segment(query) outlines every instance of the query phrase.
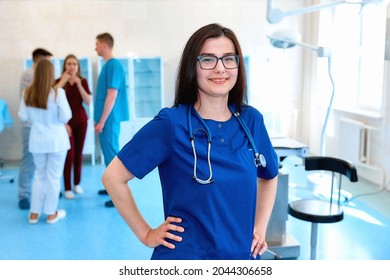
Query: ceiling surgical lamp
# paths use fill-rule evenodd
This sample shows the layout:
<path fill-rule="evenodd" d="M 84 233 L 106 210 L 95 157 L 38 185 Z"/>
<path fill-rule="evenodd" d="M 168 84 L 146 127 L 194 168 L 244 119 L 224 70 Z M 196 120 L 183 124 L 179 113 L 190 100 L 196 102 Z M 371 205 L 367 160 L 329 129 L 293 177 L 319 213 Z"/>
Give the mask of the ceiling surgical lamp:
<path fill-rule="evenodd" d="M 295 46 L 299 46 L 316 52 L 318 57 L 324 57 L 328 58 L 328 73 L 332 87 L 332 92 L 328 106 L 322 130 L 321 139 L 321 156 L 325 156 L 325 147 L 326 131 L 330 113 L 332 107 L 335 91 L 335 87 L 333 78 L 331 72 L 331 58 L 332 58 L 330 49 L 326 47 L 317 47 L 304 43 L 300 42 L 300 36 L 297 32 L 280 31 L 282 32 L 277 32 L 269 36 L 267 36 L 270 40 L 270 42 L 273 47 L 285 49 L 294 47 Z"/>

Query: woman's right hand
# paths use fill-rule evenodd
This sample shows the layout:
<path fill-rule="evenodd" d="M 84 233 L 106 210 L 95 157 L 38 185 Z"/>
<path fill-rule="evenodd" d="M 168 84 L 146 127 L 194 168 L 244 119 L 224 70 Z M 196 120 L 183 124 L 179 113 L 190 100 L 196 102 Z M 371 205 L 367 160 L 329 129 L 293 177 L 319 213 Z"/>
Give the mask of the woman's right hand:
<path fill-rule="evenodd" d="M 65 72 L 61 75 L 60 81 L 64 83 L 65 84 L 70 80 L 71 76 L 69 73 Z"/>
<path fill-rule="evenodd" d="M 59 81 L 58 82 L 55 86 L 58 88 L 64 88 L 66 84 L 69 80 L 70 79 L 70 75 L 66 72 L 63 72 L 61 76 Z"/>
<path fill-rule="evenodd" d="M 172 233 L 173 232 L 184 232 L 184 228 L 176 224 L 183 222 L 181 218 L 169 216 L 165 221 L 165 222 L 158 227 L 149 231 L 146 237 L 145 245 L 149 247 L 154 248 L 160 245 L 162 245 L 173 250 L 176 246 L 168 241 L 172 240 L 179 242 L 183 241 L 181 237 Z"/>

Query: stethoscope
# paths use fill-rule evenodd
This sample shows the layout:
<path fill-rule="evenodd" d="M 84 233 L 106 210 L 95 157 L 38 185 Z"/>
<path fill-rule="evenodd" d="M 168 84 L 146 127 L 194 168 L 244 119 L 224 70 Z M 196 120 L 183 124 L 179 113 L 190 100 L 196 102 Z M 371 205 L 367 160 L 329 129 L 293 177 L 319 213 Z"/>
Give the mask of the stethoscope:
<path fill-rule="evenodd" d="M 191 104 L 188 109 L 188 124 L 190 136 L 190 140 L 194 156 L 194 164 L 193 177 L 198 183 L 203 184 L 208 184 L 213 182 L 212 175 L 212 171 L 210 155 L 211 149 L 212 136 L 208 126 L 199 114 L 194 108 Z M 204 180 L 197 177 L 197 158 L 195 144 L 195 134 L 199 131 L 203 131 L 207 136 L 208 145 L 207 152 L 207 157 L 209 173 L 210 174 L 208 179 Z M 260 166 L 264 168 L 266 167 L 266 162 L 265 158 L 262 154 L 258 153 L 254 140 L 246 124 L 241 116 L 239 112 L 233 110 L 232 106 L 228 106 L 230 110 L 242 128 L 252 148 L 254 156 L 254 164 L 257 169 Z M 192 126 L 191 113 L 193 112 L 202 124 L 204 128 L 199 128 L 193 131 Z"/>

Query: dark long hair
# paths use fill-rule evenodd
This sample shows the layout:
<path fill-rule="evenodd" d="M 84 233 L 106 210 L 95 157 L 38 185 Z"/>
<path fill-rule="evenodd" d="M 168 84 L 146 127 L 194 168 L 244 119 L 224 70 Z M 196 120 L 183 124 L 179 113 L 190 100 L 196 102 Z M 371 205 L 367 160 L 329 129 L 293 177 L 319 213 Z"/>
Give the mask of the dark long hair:
<path fill-rule="evenodd" d="M 231 29 L 224 27 L 217 23 L 213 23 L 202 27 L 195 32 L 189 39 L 183 51 L 178 70 L 176 84 L 175 98 L 174 105 L 183 104 L 194 104 L 198 97 L 198 88 L 196 68 L 197 58 L 206 40 L 210 38 L 216 38 L 224 36 L 230 39 L 234 43 L 236 54 L 239 55 L 239 63 L 237 81 L 236 83 L 229 93 L 228 102 L 237 106 L 237 110 L 240 111 L 243 104 L 247 103 L 246 78 L 244 61 L 240 45 L 236 36 Z"/>

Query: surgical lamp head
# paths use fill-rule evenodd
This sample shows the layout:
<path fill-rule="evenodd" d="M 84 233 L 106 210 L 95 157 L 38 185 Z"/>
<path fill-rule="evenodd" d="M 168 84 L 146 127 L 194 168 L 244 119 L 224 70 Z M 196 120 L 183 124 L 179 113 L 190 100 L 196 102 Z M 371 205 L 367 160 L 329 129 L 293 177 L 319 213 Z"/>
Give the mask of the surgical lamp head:
<path fill-rule="evenodd" d="M 329 48 L 325 47 L 316 47 L 300 42 L 300 37 L 301 37 L 299 33 L 290 31 L 281 31 L 273 34 L 269 36 L 267 36 L 270 40 L 270 42 L 273 47 L 285 49 L 293 47 L 297 45 L 305 48 L 310 49 L 316 52 L 318 57 L 331 57 L 331 51 Z"/>
<path fill-rule="evenodd" d="M 301 36 L 298 32 L 294 31 L 286 30 L 281 30 L 283 31 L 276 32 L 271 35 L 272 36 L 267 36 L 270 40 L 270 42 L 273 47 L 280 48 L 284 49 L 293 47 L 295 46 L 297 41 L 300 41 Z"/>
<path fill-rule="evenodd" d="M 296 45 L 294 42 L 292 42 L 278 38 L 275 38 L 269 37 L 271 45 L 274 46 L 272 47 L 285 49 L 293 47 Z"/>

